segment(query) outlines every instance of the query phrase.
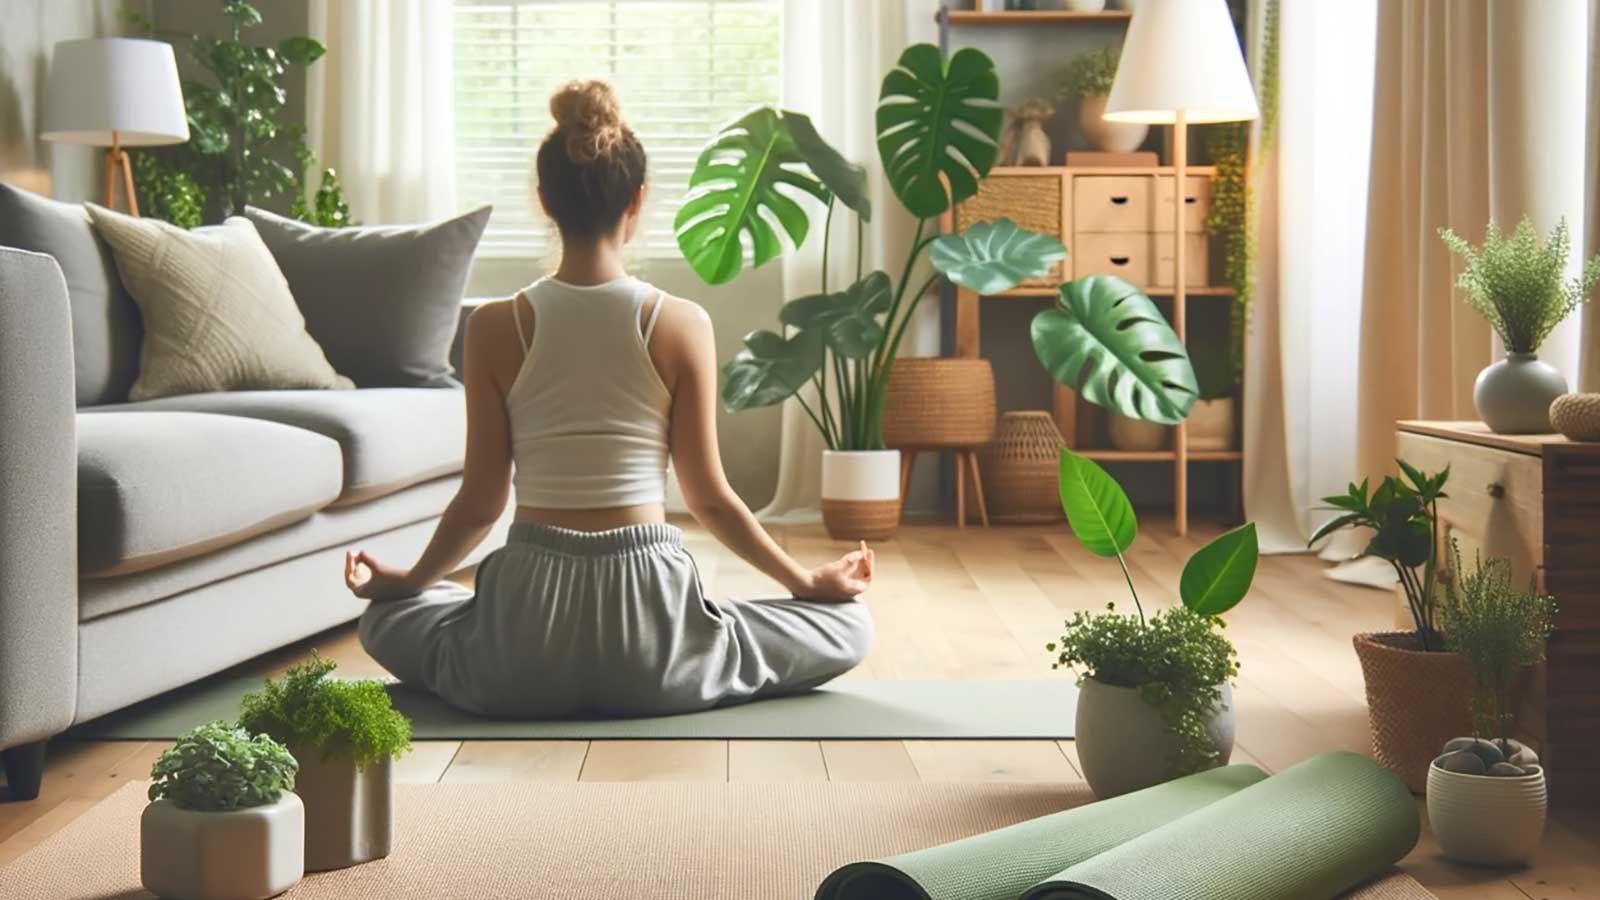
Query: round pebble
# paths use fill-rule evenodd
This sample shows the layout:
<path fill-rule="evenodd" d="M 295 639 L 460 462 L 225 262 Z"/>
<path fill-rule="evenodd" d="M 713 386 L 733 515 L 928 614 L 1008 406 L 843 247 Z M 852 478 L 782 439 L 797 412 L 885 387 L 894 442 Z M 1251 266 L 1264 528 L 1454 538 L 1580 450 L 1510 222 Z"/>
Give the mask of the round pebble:
<path fill-rule="evenodd" d="M 1539 756 L 1529 748 L 1523 747 L 1517 750 L 1509 757 L 1508 762 L 1524 768 L 1537 765 L 1539 764 Z"/>
<path fill-rule="evenodd" d="M 1461 774 L 1480 775 L 1486 773 L 1487 767 L 1481 757 L 1476 753 L 1469 750 L 1459 750 L 1443 755 L 1436 764 L 1443 770 Z"/>
<path fill-rule="evenodd" d="M 1469 750 L 1480 758 L 1486 768 L 1506 760 L 1506 755 L 1497 744 L 1491 741 L 1480 739 L 1473 741 Z"/>
<path fill-rule="evenodd" d="M 1446 753 L 1469 749 L 1475 744 L 1477 739 L 1472 737 L 1458 737 L 1447 742 L 1444 746 L 1441 752 Z"/>
<path fill-rule="evenodd" d="M 1526 774 L 1521 767 L 1507 762 L 1501 762 L 1489 767 L 1486 774 L 1491 776 L 1510 777 L 1520 777 Z"/>

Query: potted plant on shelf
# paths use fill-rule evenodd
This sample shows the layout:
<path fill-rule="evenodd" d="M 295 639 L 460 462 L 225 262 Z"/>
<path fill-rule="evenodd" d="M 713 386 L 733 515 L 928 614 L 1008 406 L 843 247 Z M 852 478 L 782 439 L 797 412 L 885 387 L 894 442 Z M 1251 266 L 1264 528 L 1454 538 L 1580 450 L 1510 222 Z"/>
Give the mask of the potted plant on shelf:
<path fill-rule="evenodd" d="M 1445 855 L 1470 864 L 1506 865 L 1525 863 L 1541 841 L 1548 801 L 1544 773 L 1535 752 L 1513 739 L 1519 690 L 1530 667 L 1543 660 L 1545 644 L 1554 627 L 1555 598 L 1512 586 L 1509 561 L 1500 558 L 1477 562 L 1473 572 L 1448 583 L 1440 614 L 1448 645 L 1464 656 L 1472 678 L 1472 712 L 1474 736 L 1449 741 L 1429 768 L 1427 798 L 1430 824 Z M 1458 550 L 1452 545 L 1456 572 L 1462 572 Z"/>
<path fill-rule="evenodd" d="M 935 45 L 920 44 L 907 48 L 882 82 L 876 116 L 877 144 L 886 178 L 897 200 L 919 223 L 897 281 L 884 271 L 863 272 L 864 224 L 872 215 L 864 169 L 848 161 L 821 138 L 806 115 L 761 106 L 724 128 L 699 156 L 674 226 L 685 259 L 707 284 L 725 283 L 740 274 L 747 250 L 755 267 L 777 258 L 784 248 L 779 229 L 798 247 L 805 241 L 816 206 L 825 210 L 822 269 L 817 293 L 785 302 L 778 317 L 788 334 L 762 329 L 745 336 L 745 348 L 723 367 L 722 404 L 731 412 L 774 405 L 794 396 L 823 437 L 822 506 L 829 533 L 840 539 L 882 539 L 897 527 L 900 506 L 899 451 L 884 449 L 884 399 L 900 343 L 920 301 L 940 274 L 984 285 L 991 294 L 1044 273 L 1067 252 L 1057 239 L 1024 231 L 1005 220 L 976 226 L 963 235 L 931 235 L 930 226 L 956 203 L 972 196 L 996 160 L 1003 119 L 993 61 L 978 50 L 962 49 L 947 60 Z M 856 270 L 850 283 L 840 287 L 838 270 L 828 268 L 832 219 L 839 205 L 856 215 Z M 926 258 L 935 272 L 921 276 L 917 265 Z"/>
<path fill-rule="evenodd" d="M 328 678 L 337 663 L 319 657 L 290 668 L 281 680 L 268 680 L 261 691 L 248 693 L 242 701 L 240 726 L 264 733 L 287 745 L 299 765 L 299 794 L 305 805 L 305 867 L 309 872 L 341 868 L 387 856 L 392 846 L 392 761 L 410 748 L 410 722 L 394 708 L 381 680 Z"/>
<path fill-rule="evenodd" d="M 255 735 L 221 721 L 198 727 L 184 735 L 158 758 L 152 769 L 148 805 L 141 816 L 140 841 L 141 882 L 157 896 L 187 900 L 258 900 L 280 894 L 303 878 L 304 812 L 300 799 L 290 791 L 295 782 L 296 762 L 285 747 L 266 735 Z"/>
<path fill-rule="evenodd" d="M 1361 555 L 1382 558 L 1394 568 L 1415 628 L 1410 632 L 1359 633 L 1352 640 L 1363 671 L 1375 757 L 1417 793 L 1424 793 L 1429 765 L 1442 743 L 1469 728 L 1469 680 L 1466 664 L 1459 654 L 1448 651 L 1437 625 L 1437 599 L 1439 591 L 1438 501 L 1444 498 L 1450 468 L 1428 474 L 1398 459 L 1403 478 L 1387 476 L 1376 490 L 1369 489 L 1369 481 L 1349 485 L 1345 494 L 1322 498 L 1340 514 L 1321 525 L 1312 535 L 1308 546 L 1343 528 L 1369 528 L 1373 534 Z"/>
<path fill-rule="evenodd" d="M 1112 45 L 1099 50 L 1082 53 L 1073 58 L 1063 71 L 1058 93 L 1063 98 L 1075 99 L 1079 102 L 1078 125 L 1085 138 L 1096 151 L 1129 152 L 1139 149 L 1148 135 L 1148 124 L 1106 121 L 1103 117 L 1108 96 L 1114 82 L 1120 59 L 1121 46 Z"/>
<path fill-rule="evenodd" d="M 1057 654 L 1054 667 L 1069 666 L 1080 673 L 1075 739 L 1084 776 L 1099 798 L 1112 797 L 1228 762 L 1234 730 L 1230 681 L 1238 671 L 1236 650 L 1222 633 L 1221 615 L 1236 606 L 1250 589 L 1259 556 L 1254 522 L 1229 531 L 1196 552 L 1184 567 L 1179 586 L 1182 606 L 1155 613 L 1147 619 L 1123 555 L 1136 539 L 1137 525 L 1133 509 L 1120 485 L 1096 463 L 1064 449 L 1060 458 L 1059 493 L 1071 530 L 1086 549 L 1099 556 L 1116 558 L 1127 582 L 1137 615 L 1118 614 L 1114 602 L 1102 613 L 1077 612 L 1066 622 L 1064 635 L 1045 649 Z"/>
<path fill-rule="evenodd" d="M 1600 279 L 1600 253 L 1587 261 L 1580 276 L 1563 280 L 1572 247 L 1564 218 L 1555 226 L 1548 243 L 1543 242 L 1529 219 L 1524 218 L 1507 238 L 1492 219 L 1487 226 L 1483 244 L 1476 248 L 1449 228 L 1439 230 L 1445 245 L 1465 260 L 1457 284 L 1475 309 L 1484 316 L 1504 344 L 1506 357 L 1481 371 L 1474 385 L 1474 404 L 1484 422 L 1496 433 L 1547 433 L 1552 430 L 1549 411 L 1552 402 L 1568 390 L 1562 373 L 1536 357 L 1538 349 L 1551 331 L 1585 300 Z"/>

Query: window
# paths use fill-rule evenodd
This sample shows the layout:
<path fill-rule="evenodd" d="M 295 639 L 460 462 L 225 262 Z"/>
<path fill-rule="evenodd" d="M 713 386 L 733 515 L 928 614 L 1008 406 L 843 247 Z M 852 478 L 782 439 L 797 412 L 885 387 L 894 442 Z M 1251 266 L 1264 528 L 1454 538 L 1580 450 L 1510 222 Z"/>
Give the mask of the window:
<path fill-rule="evenodd" d="M 625 116 L 649 154 L 651 195 L 634 247 L 645 257 L 677 257 L 672 222 L 699 151 L 718 128 L 752 106 L 778 101 L 780 10 L 777 0 L 514 0 L 498 3 L 458 0 L 454 17 L 457 189 L 464 206 L 493 203 L 495 210 L 478 252 L 488 257 L 541 257 L 546 253 L 547 228 L 532 196 L 532 155 L 552 125 L 547 98 L 560 84 L 575 78 L 601 77 L 614 84 Z"/>

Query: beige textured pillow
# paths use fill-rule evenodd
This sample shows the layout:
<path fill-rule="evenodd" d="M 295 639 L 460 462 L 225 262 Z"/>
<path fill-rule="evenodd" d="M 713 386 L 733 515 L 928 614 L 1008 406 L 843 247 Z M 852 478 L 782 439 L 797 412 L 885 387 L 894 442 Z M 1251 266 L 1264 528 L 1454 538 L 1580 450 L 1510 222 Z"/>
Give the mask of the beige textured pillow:
<path fill-rule="evenodd" d="M 189 232 L 158 220 L 130 217 L 93 204 L 85 204 L 96 229 L 112 248 L 121 279 L 141 311 L 144 328 L 140 372 L 128 395 L 135 401 L 189 393 L 257 389 L 352 388 L 352 383 L 334 370 L 318 343 L 306 332 L 304 320 L 275 261 L 250 220 L 232 216 L 221 227 Z"/>

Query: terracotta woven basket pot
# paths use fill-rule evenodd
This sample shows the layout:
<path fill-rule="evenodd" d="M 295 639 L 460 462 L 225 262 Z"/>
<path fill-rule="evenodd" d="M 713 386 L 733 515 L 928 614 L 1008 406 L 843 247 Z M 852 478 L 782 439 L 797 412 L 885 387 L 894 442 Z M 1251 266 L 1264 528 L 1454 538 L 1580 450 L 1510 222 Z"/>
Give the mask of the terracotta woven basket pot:
<path fill-rule="evenodd" d="M 981 453 L 983 485 L 992 520 L 1010 523 L 1050 523 L 1064 520 L 1058 488 L 1059 452 L 1066 444 L 1049 413 L 1041 411 L 1012 411 L 1003 415 L 994 441 Z"/>
<path fill-rule="evenodd" d="M 1455 652 L 1424 652 L 1416 649 L 1416 638 L 1410 631 L 1357 634 L 1352 641 L 1363 671 L 1375 758 L 1402 779 L 1413 794 L 1425 794 L 1429 766 L 1444 744 L 1458 735 L 1473 733 L 1470 703 L 1472 681 L 1465 659 Z"/>
<path fill-rule="evenodd" d="M 883 433 L 885 445 L 892 448 L 932 449 L 937 448 L 976 447 L 989 443 L 994 436 L 996 421 L 994 374 L 989 360 L 968 358 L 913 357 L 895 359 L 885 394 Z"/>

